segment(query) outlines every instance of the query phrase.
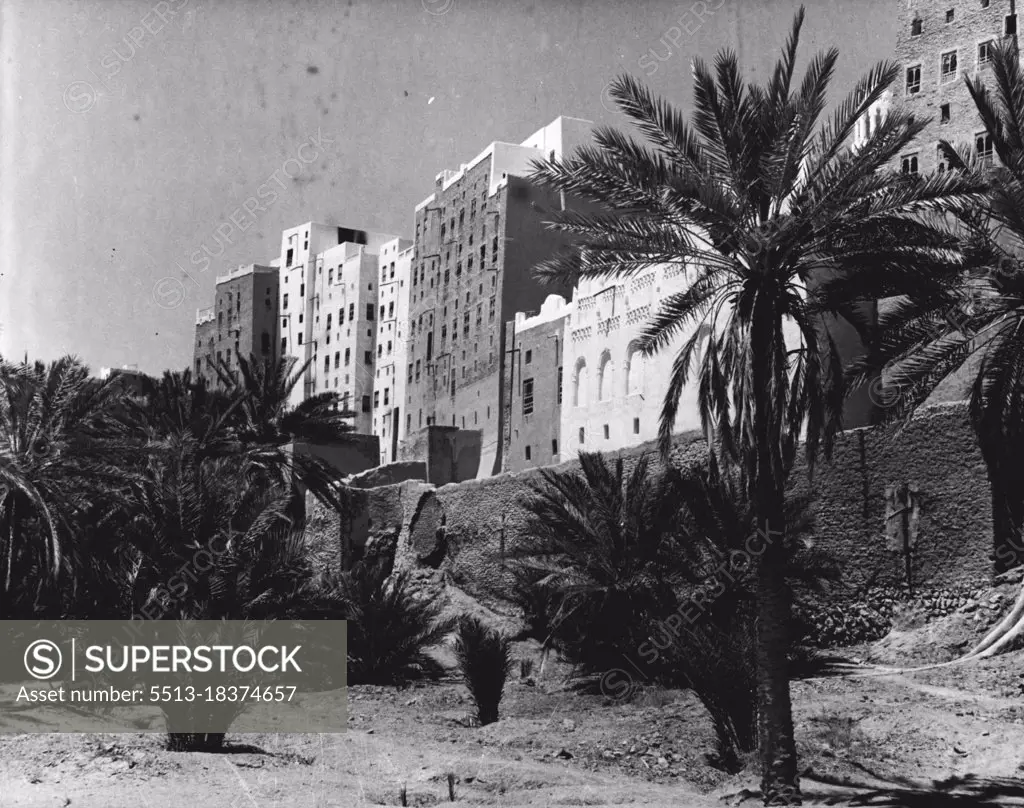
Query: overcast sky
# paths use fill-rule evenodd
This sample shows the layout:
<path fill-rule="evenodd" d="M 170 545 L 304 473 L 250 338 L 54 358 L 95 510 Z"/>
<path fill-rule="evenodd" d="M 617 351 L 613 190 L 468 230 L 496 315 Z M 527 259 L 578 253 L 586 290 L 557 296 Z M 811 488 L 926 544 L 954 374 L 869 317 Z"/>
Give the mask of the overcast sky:
<path fill-rule="evenodd" d="M 255 0 L 67 0 L 3 0 L 0 36 L 0 354 L 49 360 L 73 352 L 93 367 L 133 364 L 150 373 L 191 363 L 195 309 L 211 305 L 215 276 L 242 263 L 267 262 L 278 254 L 280 230 L 311 220 L 411 236 L 414 206 L 432 191 L 433 178 L 442 168 L 457 168 L 495 140 L 518 142 L 562 113 L 607 125 L 625 121 L 609 107 L 604 88 L 620 72 L 631 72 L 684 110 L 691 104 L 690 59 L 734 48 L 752 76 L 763 77 L 779 51 L 798 4 L 795 0 L 602 1 L 410 0 L 359 2 L 259 2 Z M 834 100 L 877 60 L 892 57 L 895 5 L 888 0 L 808 0 L 803 55 L 834 44 L 843 52 L 832 95 Z"/>

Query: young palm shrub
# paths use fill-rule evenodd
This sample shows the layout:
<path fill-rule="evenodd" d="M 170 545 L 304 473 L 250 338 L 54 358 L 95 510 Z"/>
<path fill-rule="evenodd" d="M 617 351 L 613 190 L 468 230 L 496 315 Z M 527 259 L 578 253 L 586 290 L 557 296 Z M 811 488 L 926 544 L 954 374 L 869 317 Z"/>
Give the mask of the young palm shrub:
<path fill-rule="evenodd" d="M 600 453 L 580 453 L 580 471 L 541 470 L 539 478 L 528 482 L 522 504 L 528 515 L 528 540 L 512 552 L 512 564 L 522 585 L 517 589 L 524 612 L 543 610 L 532 617 L 548 616 L 544 647 L 557 649 L 584 674 L 598 675 L 620 665 L 623 653 L 631 653 L 645 639 L 646 624 L 676 609 L 675 589 L 686 579 L 688 568 L 677 540 L 679 501 L 671 495 L 670 477 L 652 473 L 648 456 L 641 457 L 628 476 L 621 456 L 611 465 Z"/>
<path fill-rule="evenodd" d="M 660 264 L 687 269 L 689 288 L 664 300 L 645 328 L 640 347 L 647 355 L 669 349 L 683 337 L 669 376 L 660 425 L 661 448 L 668 452 L 682 390 L 695 378 L 702 424 L 724 460 L 740 468 L 762 532 L 782 529 L 787 478 L 800 442 L 811 465 L 822 450 L 826 455 L 840 426 L 845 389 L 833 317 L 840 316 L 870 329 L 873 300 L 938 286 L 932 276 L 964 261 L 958 238 L 928 213 L 942 214 L 977 206 L 983 186 L 958 172 L 906 177 L 889 168 L 927 124 L 904 109 L 894 109 L 858 150 L 847 148 L 858 121 L 903 73 L 900 64 L 882 63 L 869 72 L 843 102 L 830 106 L 826 93 L 840 54 L 834 48 L 809 60 L 803 81 L 793 81 L 804 13 L 801 8 L 780 59 L 763 86 L 749 85 L 734 53 L 721 52 L 711 68 L 699 58 L 693 63 L 694 101 L 691 120 L 627 76 L 612 84 L 612 97 L 650 143 L 646 146 L 609 127 L 595 131 L 595 145 L 578 150 L 570 159 L 539 164 L 532 178 L 549 191 L 582 201 L 580 208 L 552 213 L 550 226 L 573 241 L 572 246 L 538 268 L 538 276 L 569 285 L 584 279 L 628 278 Z M 785 542 L 775 542 L 756 561 L 759 748 L 766 805 L 800 804 L 788 669 L 790 607 Z M 826 301 L 818 292 L 832 280 L 841 282 Z M 821 122 L 825 109 L 835 106 L 830 122 Z"/>
<path fill-rule="evenodd" d="M 118 537 L 134 555 L 129 582 L 131 614 L 155 620 L 267 620 L 321 616 L 343 616 L 339 598 L 320 587 L 305 556 L 300 529 L 287 515 L 291 492 L 283 486 L 272 485 L 234 458 L 210 456 L 207 443 L 194 438 L 188 428 L 154 446 L 121 505 L 130 516 Z M 245 705 L 227 703 L 209 704 L 197 703 L 165 705 L 169 750 L 213 751 L 222 745 L 224 734 Z M 189 729 L 198 715 L 219 732 L 198 735 Z"/>
<path fill-rule="evenodd" d="M 440 676 L 444 668 L 426 652 L 429 648 L 438 646 L 453 629 L 453 621 L 440 619 L 441 605 L 435 602 L 415 597 L 411 591 L 409 573 L 392 574 L 386 561 L 376 559 L 357 563 L 351 570 L 340 576 L 337 593 L 348 622 L 348 681 L 353 684 L 398 684 L 412 679 Z"/>
<path fill-rule="evenodd" d="M 499 707 L 505 684 L 512 672 L 514 665 L 510 638 L 498 631 L 488 627 L 474 616 L 464 616 L 459 620 L 455 643 L 455 652 L 462 675 L 476 705 L 477 717 L 481 726 L 496 722 L 499 717 Z"/>

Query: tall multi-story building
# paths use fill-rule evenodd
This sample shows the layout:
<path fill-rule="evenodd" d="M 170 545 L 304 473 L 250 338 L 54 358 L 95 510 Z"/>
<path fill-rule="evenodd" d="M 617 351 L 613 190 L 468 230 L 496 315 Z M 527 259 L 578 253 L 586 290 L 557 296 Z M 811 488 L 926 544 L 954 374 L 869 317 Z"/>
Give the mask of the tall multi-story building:
<path fill-rule="evenodd" d="M 561 463 L 565 449 L 562 444 L 563 380 L 563 362 L 565 351 L 566 326 L 572 307 L 562 296 L 550 295 L 535 314 L 517 312 L 514 319 L 506 324 L 506 344 L 510 346 L 509 361 L 505 363 L 506 417 L 507 428 L 504 434 L 503 470 L 515 472 L 534 467 Z"/>
<path fill-rule="evenodd" d="M 277 354 L 278 326 L 278 268 L 274 265 L 268 266 L 252 264 L 241 266 L 225 275 L 216 277 L 215 306 L 197 311 L 194 356 L 194 374 L 196 378 L 203 377 L 212 387 L 221 383 L 216 367 L 223 364 L 228 372 L 237 372 L 239 355 L 247 360 L 254 356 L 258 359 L 273 359 Z"/>
<path fill-rule="evenodd" d="M 907 173 L 927 173 L 940 168 L 944 163 L 937 147 L 941 139 L 958 146 L 970 146 L 984 157 L 993 158 L 992 140 L 985 131 L 963 79 L 965 73 L 986 79 L 993 45 L 1017 34 L 1018 19 L 1015 0 L 903 0 L 899 14 L 896 58 L 903 66 L 903 77 L 894 90 L 893 101 L 902 103 L 920 119 L 931 118 L 930 122 L 899 160 L 901 169 Z"/>
<path fill-rule="evenodd" d="M 373 431 L 380 439 L 380 460 L 382 464 L 396 461 L 398 457 L 398 442 L 405 437 L 403 416 L 406 381 L 406 340 L 409 318 L 411 269 L 414 252 L 411 240 L 396 239 L 382 246 L 379 257 L 379 302 L 376 347 L 376 366 L 374 376 Z"/>
<path fill-rule="evenodd" d="M 280 350 L 283 355 L 295 357 L 301 366 L 308 362 L 302 381 L 293 391 L 291 404 L 296 404 L 318 392 L 337 392 L 343 403 L 356 412 L 355 430 L 369 435 L 372 428 L 371 406 L 373 385 L 374 324 L 377 301 L 377 258 L 380 248 L 394 236 L 309 222 L 283 232 L 280 263 Z"/>
<path fill-rule="evenodd" d="M 531 273 L 536 264 L 564 245 L 562 237 L 543 226 L 551 211 L 563 208 L 564 199 L 532 185 L 526 178 L 534 160 L 559 159 L 590 139 L 590 122 L 562 116 L 519 144 L 494 142 L 456 172 L 444 171 L 436 177 L 435 191 L 415 209 L 415 248 L 410 281 L 410 316 L 406 364 L 405 435 L 432 424 L 479 430 L 481 443 L 477 476 L 488 476 L 501 471 L 503 450 L 504 364 L 509 360 L 504 325 L 518 311 L 538 311 L 547 295 L 561 290 L 542 286 Z"/>

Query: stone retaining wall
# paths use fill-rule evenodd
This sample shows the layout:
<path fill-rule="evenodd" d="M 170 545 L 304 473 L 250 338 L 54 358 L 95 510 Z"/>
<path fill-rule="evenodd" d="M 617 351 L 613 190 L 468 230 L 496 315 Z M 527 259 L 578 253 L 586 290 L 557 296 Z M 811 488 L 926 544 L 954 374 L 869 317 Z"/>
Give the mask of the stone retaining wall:
<path fill-rule="evenodd" d="M 875 428 L 846 431 L 838 439 L 831 462 L 820 461 L 811 482 L 802 464 L 793 473 L 800 486 L 810 486 L 815 495 L 816 542 L 842 564 L 843 581 L 836 598 L 854 597 L 869 587 L 906 585 L 908 573 L 915 588 L 975 588 L 991 581 L 994 573 L 990 491 L 985 468 L 962 402 L 927 408 L 903 428 Z M 354 492 L 355 513 L 346 523 L 311 502 L 309 530 L 313 551 L 335 568 L 340 565 L 348 535 L 353 548 L 395 546 L 396 564 L 433 568 L 485 603 L 508 592 L 511 582 L 501 560 L 522 539 L 526 515 L 519 505 L 525 481 L 540 474 L 532 470 L 439 487 L 420 482 L 409 482 Z M 679 435 L 673 453 L 674 464 L 699 462 L 706 450 L 700 433 Z M 620 452 L 628 469 L 645 450 L 656 457 L 655 445 L 648 444 Z M 572 461 L 557 468 L 569 469 L 576 464 Z"/>

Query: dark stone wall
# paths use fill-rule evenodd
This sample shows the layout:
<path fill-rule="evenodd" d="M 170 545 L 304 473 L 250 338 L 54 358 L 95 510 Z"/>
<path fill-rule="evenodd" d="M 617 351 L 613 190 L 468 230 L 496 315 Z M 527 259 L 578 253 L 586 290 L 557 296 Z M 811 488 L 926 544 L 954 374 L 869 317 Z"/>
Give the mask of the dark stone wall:
<path fill-rule="evenodd" d="M 819 548 L 831 554 L 842 566 L 842 586 L 833 593 L 836 599 L 852 598 L 867 586 L 903 586 L 909 575 L 914 588 L 975 588 L 990 581 L 994 574 L 990 487 L 963 403 L 929 407 L 903 427 L 857 429 L 840 434 L 831 461 L 819 461 L 811 478 L 802 461 L 793 472 L 797 489 L 813 490 L 815 525 L 812 535 Z M 539 477 L 539 469 L 437 487 L 415 481 L 357 492 L 362 499 L 348 529 L 356 547 L 393 540 L 397 565 L 437 569 L 466 591 L 486 602 L 508 594 L 512 582 L 502 560 L 524 538 L 525 514 L 519 504 L 527 481 Z M 701 461 L 707 450 L 699 432 L 677 436 L 672 461 L 681 466 Z M 321 514 L 310 522 L 311 541 L 322 555 L 328 547 L 343 547 L 341 534 L 326 540 L 319 533 L 325 529 L 345 532 L 339 522 Z M 893 503 L 893 491 L 913 490 L 913 514 L 905 517 Z M 654 443 L 618 452 L 630 470 L 642 452 L 650 452 L 658 467 Z M 574 460 L 553 468 L 570 469 L 578 466 Z"/>

